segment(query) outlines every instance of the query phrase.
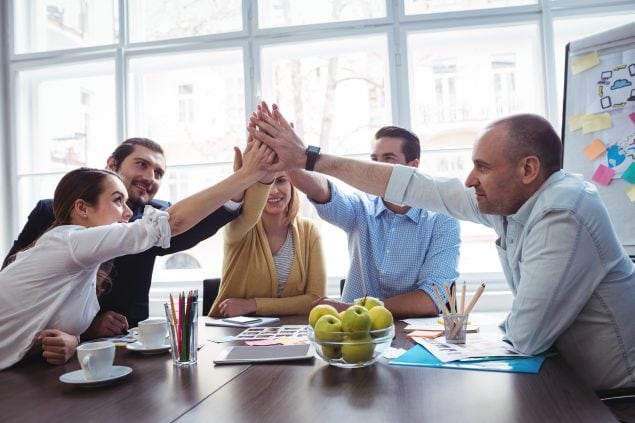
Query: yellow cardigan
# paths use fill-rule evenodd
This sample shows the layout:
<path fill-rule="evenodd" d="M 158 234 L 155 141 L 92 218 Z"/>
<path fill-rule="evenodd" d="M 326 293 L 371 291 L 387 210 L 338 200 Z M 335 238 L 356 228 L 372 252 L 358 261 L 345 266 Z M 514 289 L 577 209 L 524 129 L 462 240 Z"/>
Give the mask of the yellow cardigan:
<path fill-rule="evenodd" d="M 256 315 L 279 315 L 308 314 L 313 301 L 325 295 L 326 289 L 326 276 L 324 260 L 318 228 L 311 220 L 298 216 L 291 223 L 292 234 L 294 243 L 294 256 L 291 269 L 281 297 L 277 297 L 278 277 L 264 227 L 260 218 L 268 197 L 270 185 L 256 183 L 246 191 L 243 211 L 240 216 L 225 226 L 224 233 L 224 252 L 223 269 L 219 293 L 209 313 L 210 316 L 220 317 L 218 306 L 225 298 L 255 298 L 257 306 Z"/>

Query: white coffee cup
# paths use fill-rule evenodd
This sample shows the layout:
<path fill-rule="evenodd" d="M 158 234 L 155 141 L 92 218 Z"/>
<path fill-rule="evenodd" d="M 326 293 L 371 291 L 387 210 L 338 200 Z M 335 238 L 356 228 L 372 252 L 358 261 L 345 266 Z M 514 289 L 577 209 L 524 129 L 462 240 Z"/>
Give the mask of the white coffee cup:
<path fill-rule="evenodd" d="M 159 348 L 165 346 L 166 342 L 167 328 L 167 323 L 165 319 L 157 318 L 151 318 L 139 322 L 137 329 L 132 331 L 133 336 L 146 348 Z"/>
<path fill-rule="evenodd" d="M 86 380 L 98 380 L 108 378 L 111 373 L 115 355 L 115 344 L 108 341 L 96 342 L 82 344 L 77 347 L 77 352 L 78 360 L 84 373 Z"/>

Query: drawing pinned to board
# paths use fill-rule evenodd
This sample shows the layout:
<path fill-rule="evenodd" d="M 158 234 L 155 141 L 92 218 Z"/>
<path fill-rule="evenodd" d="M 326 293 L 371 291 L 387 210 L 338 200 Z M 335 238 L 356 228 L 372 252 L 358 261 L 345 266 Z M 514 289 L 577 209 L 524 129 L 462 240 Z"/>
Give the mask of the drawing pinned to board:
<path fill-rule="evenodd" d="M 623 108 L 631 101 L 635 101 L 635 58 L 630 54 L 615 53 L 615 54 L 603 55 L 598 65 L 594 66 L 592 71 L 588 71 L 575 76 L 584 79 L 584 85 L 598 87 L 595 89 L 585 90 L 590 96 L 587 109 L 587 114 L 612 111 Z"/>
<path fill-rule="evenodd" d="M 594 160 L 594 165 L 596 169 L 601 166 L 605 166 L 613 171 L 612 177 L 615 179 L 622 178 L 623 174 L 635 163 L 635 133 L 633 132 L 623 137 L 607 138 L 612 140 L 603 143 L 606 149 L 606 154 L 598 155 Z"/>

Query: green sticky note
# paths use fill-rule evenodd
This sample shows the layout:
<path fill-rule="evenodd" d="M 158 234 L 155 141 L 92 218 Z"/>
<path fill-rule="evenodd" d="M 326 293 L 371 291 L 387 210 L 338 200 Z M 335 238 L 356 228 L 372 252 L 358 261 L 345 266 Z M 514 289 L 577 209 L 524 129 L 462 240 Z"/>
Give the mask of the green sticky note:
<path fill-rule="evenodd" d="M 630 164 L 630 165 L 622 175 L 621 178 L 627 181 L 632 184 L 635 184 L 635 162 L 634 162 Z"/>

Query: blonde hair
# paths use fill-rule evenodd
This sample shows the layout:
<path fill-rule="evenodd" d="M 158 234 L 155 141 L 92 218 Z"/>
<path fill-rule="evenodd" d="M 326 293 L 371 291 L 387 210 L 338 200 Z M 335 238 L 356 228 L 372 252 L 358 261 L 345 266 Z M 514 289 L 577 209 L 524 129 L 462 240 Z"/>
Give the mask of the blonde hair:
<path fill-rule="evenodd" d="M 291 193 L 289 203 L 287 207 L 286 216 L 283 222 L 287 225 L 291 224 L 298 214 L 300 207 L 300 198 L 298 194 L 297 190 L 293 184 L 289 181 L 291 188 Z"/>

